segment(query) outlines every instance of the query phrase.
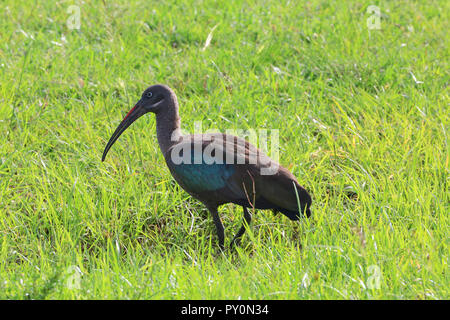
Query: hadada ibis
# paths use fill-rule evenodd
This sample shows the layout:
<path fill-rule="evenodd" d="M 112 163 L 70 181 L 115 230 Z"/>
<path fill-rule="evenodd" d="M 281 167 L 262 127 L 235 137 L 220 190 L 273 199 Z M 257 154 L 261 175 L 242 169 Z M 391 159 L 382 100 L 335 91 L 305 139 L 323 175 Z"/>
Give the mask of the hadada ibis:
<path fill-rule="evenodd" d="M 204 204 L 211 213 L 217 231 L 220 249 L 224 249 L 224 228 L 218 213 L 218 206 L 228 203 L 232 203 L 242 206 L 244 215 L 243 224 L 231 242 L 230 247 L 243 235 L 252 218 L 250 211 L 257 209 L 272 209 L 276 212 L 280 212 L 292 220 L 297 220 L 303 215 L 310 216 L 311 197 L 308 193 L 297 181 L 294 175 L 244 139 L 231 135 L 219 133 L 207 134 L 181 135 L 177 98 L 175 94 L 168 86 L 159 84 L 148 87 L 138 102 L 128 113 L 112 135 L 103 152 L 102 161 L 104 161 L 109 150 L 122 133 L 135 121 L 144 114 L 151 112 L 156 115 L 157 140 L 171 174 L 181 187 L 192 196 Z M 264 169 L 277 168 L 270 174 L 264 174 Z"/>

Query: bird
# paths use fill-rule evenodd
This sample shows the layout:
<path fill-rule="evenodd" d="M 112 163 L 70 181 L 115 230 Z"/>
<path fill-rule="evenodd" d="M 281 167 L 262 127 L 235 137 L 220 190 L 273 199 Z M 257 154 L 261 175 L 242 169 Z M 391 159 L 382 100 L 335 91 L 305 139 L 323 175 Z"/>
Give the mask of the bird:
<path fill-rule="evenodd" d="M 220 206 L 231 202 L 243 208 L 243 221 L 242 225 L 230 243 L 231 248 L 239 243 L 240 239 L 250 225 L 253 213 L 258 209 L 271 209 L 276 213 L 280 212 L 293 221 L 298 220 L 303 216 L 310 217 L 312 200 L 310 195 L 291 172 L 269 157 L 262 151 L 244 139 L 230 134 L 216 133 L 182 135 L 180 125 L 179 107 L 177 97 L 173 90 L 169 86 L 162 84 L 156 84 L 145 89 L 140 99 L 131 110 L 127 113 L 110 138 L 104 150 L 102 157 L 102 163 L 110 149 L 124 131 L 134 122 L 146 113 L 154 113 L 156 117 L 156 130 L 158 144 L 170 172 L 177 183 L 189 194 L 205 205 L 212 217 L 217 233 L 219 248 L 224 251 L 225 236 L 223 224 L 218 212 Z"/>

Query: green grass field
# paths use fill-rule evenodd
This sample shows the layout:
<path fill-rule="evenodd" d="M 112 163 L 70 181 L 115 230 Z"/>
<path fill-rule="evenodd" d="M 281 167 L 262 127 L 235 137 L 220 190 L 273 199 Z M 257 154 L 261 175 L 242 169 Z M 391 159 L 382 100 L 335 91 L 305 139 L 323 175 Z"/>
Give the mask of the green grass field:
<path fill-rule="evenodd" d="M 449 1 L 215 1 L 83 1 L 27 1 L 8 0 L 0 2 L 0 298 L 20 299 L 449 299 L 449 292 L 449 100 Z M 123 134 L 102 164 L 101 155 L 110 135 L 147 86 L 162 82 L 173 88 L 179 99 L 183 130 L 193 132 L 195 121 L 202 121 L 203 129 L 280 129 L 280 163 L 292 171 L 313 196 L 312 218 L 293 222 L 270 211 L 258 211 L 238 250 L 219 252 L 213 221 L 204 207 L 181 189 L 172 178 L 157 145 L 154 115 L 144 116 Z M 242 208 L 228 204 L 220 209 L 228 242 L 241 225 Z M 374 14 L 366 11 L 369 5 L 378 5 L 381 11 L 380 29 L 368 29 L 367 21 Z M 76 12 L 67 10 L 73 4 L 80 9 L 80 30 L 67 27 Z"/>

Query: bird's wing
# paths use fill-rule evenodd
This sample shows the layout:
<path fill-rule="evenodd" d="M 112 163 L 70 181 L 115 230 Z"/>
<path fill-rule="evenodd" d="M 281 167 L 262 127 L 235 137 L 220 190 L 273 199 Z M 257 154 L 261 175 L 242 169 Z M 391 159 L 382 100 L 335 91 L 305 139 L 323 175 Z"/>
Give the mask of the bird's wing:
<path fill-rule="evenodd" d="M 239 199 L 245 197 L 242 187 L 239 183 L 240 170 L 236 167 L 235 155 L 222 139 L 205 136 L 199 139 L 195 136 L 185 136 L 183 140 L 170 148 L 165 156 L 168 166 L 175 178 L 186 191 L 197 194 L 210 191 L 221 191 L 226 193 L 226 199 Z"/>
<path fill-rule="evenodd" d="M 243 203 L 251 202 L 255 204 L 263 200 L 266 204 L 272 204 L 274 208 L 283 208 L 298 211 L 297 196 L 301 203 L 310 202 L 308 194 L 298 183 L 295 177 L 286 169 L 272 160 L 255 147 L 243 139 L 232 136 L 220 134 L 210 134 L 212 135 L 186 136 L 178 143 L 169 149 L 165 156 L 168 166 L 176 180 L 187 192 L 195 194 L 214 192 L 217 197 L 223 196 L 228 202 Z M 275 165 L 276 170 L 271 174 L 262 174 L 262 169 Z"/>
<path fill-rule="evenodd" d="M 280 165 L 247 141 L 241 138 L 229 135 L 225 135 L 215 134 L 215 138 L 218 144 L 224 146 L 224 154 L 233 156 L 237 174 L 233 175 L 227 182 L 229 186 L 233 185 L 234 190 L 239 190 L 245 202 L 257 201 L 262 198 L 266 204 L 271 203 L 274 207 L 283 208 L 294 211 L 299 211 L 299 204 L 306 204 L 310 205 L 311 201 L 310 197 L 306 190 L 299 184 L 295 176 L 288 170 Z"/>
<path fill-rule="evenodd" d="M 295 176 L 282 166 L 280 166 L 276 174 L 270 175 L 258 176 L 258 183 L 261 196 L 278 207 L 290 210 L 299 210 L 298 204 L 310 202 L 310 197 L 304 188 L 300 186 Z"/>

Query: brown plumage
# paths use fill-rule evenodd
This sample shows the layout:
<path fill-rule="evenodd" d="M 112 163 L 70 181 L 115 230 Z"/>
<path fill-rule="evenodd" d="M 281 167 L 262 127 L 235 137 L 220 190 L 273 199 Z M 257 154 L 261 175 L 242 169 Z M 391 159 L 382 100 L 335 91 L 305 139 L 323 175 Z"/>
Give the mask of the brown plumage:
<path fill-rule="evenodd" d="M 136 106 L 127 114 L 110 139 L 103 153 L 102 162 L 113 144 L 127 127 L 145 113 L 152 112 L 156 114 L 158 143 L 171 173 L 182 188 L 205 205 L 212 215 L 219 239 L 219 247 L 224 248 L 224 228 L 217 210 L 220 205 L 227 203 L 234 203 L 243 207 L 244 213 L 244 223 L 232 240 L 231 245 L 240 238 L 245 231 L 245 226 L 251 223 L 251 215 L 248 209 L 272 209 L 282 213 L 292 220 L 298 220 L 302 213 L 310 217 L 311 197 L 291 173 L 248 142 L 241 138 L 220 133 L 181 136 L 180 131 L 180 120 L 178 112 L 178 104 L 176 96 L 170 88 L 164 85 L 155 85 L 146 89 Z"/>

